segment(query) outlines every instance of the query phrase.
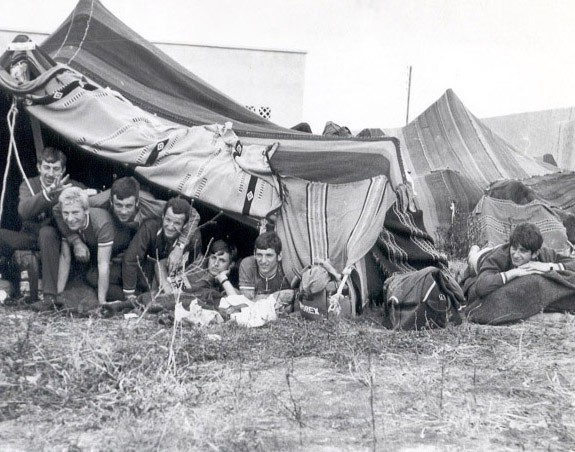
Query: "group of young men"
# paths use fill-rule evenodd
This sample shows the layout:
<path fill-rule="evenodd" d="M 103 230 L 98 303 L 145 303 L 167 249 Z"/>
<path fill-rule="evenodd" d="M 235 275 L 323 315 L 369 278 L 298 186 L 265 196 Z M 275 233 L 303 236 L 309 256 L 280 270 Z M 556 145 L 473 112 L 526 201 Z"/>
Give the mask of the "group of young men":
<path fill-rule="evenodd" d="M 243 259 L 239 268 L 239 288 L 235 287 L 229 279 L 230 271 L 237 266 L 238 257 L 236 247 L 220 239 L 212 244 L 205 257 L 202 252 L 202 240 L 199 226 L 200 216 L 186 199 L 178 196 L 162 202 L 140 188 L 139 184 L 132 176 L 116 179 L 110 189 L 98 194 L 66 176 L 66 155 L 58 149 L 46 147 L 41 154 L 37 166 L 39 175 L 23 182 L 20 187 L 18 211 L 22 224 L 20 232 L 0 228 L 0 253 L 9 259 L 15 250 L 38 250 L 43 288 L 43 300 L 31 300 L 30 307 L 36 310 L 57 309 L 62 303 L 57 297 L 65 290 L 72 268 L 82 273 L 87 283 L 95 288 L 99 304 L 105 306 L 108 301 L 132 300 L 140 293 L 158 288 L 167 293 L 173 292 L 175 275 L 183 275 L 187 281 L 180 288 L 201 294 L 216 293 L 223 295 L 241 294 L 252 300 L 290 287 L 281 267 L 281 241 L 274 232 L 263 233 L 256 240 L 254 255 Z M 197 270 L 188 275 L 184 271 L 187 263 L 195 259 L 199 264 Z"/>
<path fill-rule="evenodd" d="M 22 224 L 21 231 L 0 229 L 0 254 L 10 260 L 15 250 L 32 250 L 38 252 L 43 286 L 43 300 L 30 300 L 31 309 L 44 310 L 57 308 L 62 304 L 57 296 L 65 290 L 72 268 L 80 270 L 89 284 L 96 289 L 99 305 L 118 300 L 133 300 L 138 294 L 158 287 L 166 293 L 172 293 L 175 274 L 183 274 L 187 263 L 196 259 L 195 271 L 186 276 L 186 283 L 181 288 L 204 297 L 208 302 L 217 305 L 221 296 L 240 294 L 252 300 L 285 291 L 289 297 L 294 297 L 281 265 L 282 244 L 275 232 L 265 232 L 256 239 L 253 256 L 244 257 L 239 266 L 239 284 L 234 284 L 230 279 L 231 270 L 237 268 L 238 254 L 235 246 L 222 240 L 214 242 L 204 256 L 199 225 L 200 216 L 187 200 L 178 196 L 163 202 L 141 188 L 132 176 L 116 179 L 110 189 L 99 193 L 66 176 L 66 155 L 58 149 L 46 147 L 41 154 L 37 166 L 39 175 L 22 182 L 19 191 L 18 213 Z M 575 271 L 575 260 L 544 247 L 541 232 L 534 224 L 524 223 L 514 229 L 507 244 L 486 251 L 472 246 L 469 256 L 469 273 L 463 283 L 464 292 L 470 302 L 487 296 L 512 280 L 527 275 L 567 269 Z"/>

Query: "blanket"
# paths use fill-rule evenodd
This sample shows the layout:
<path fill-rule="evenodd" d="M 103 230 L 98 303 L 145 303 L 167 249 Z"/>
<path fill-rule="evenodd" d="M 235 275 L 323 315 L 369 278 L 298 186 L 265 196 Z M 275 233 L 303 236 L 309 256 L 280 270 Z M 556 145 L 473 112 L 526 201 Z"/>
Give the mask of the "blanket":
<path fill-rule="evenodd" d="M 385 277 L 398 273 L 405 273 L 431 266 L 445 269 L 449 266 L 446 255 L 436 249 L 433 238 L 426 231 L 423 221 L 423 213 L 420 209 L 415 212 L 404 211 L 395 202 L 389 209 L 386 214 L 384 226 L 380 231 L 377 241 L 371 252 Z"/>
<path fill-rule="evenodd" d="M 526 319 L 543 311 L 552 312 L 575 312 L 575 272 L 569 271 L 555 271 L 539 275 L 529 275 L 512 280 L 504 286 L 484 298 L 476 300 L 467 306 L 464 313 L 468 320 L 475 323 L 497 325 L 515 322 Z"/>

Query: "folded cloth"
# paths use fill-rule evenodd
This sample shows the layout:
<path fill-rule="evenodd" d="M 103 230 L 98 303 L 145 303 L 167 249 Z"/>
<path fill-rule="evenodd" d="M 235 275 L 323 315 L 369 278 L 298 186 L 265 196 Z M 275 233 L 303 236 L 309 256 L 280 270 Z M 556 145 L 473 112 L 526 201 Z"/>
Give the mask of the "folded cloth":
<path fill-rule="evenodd" d="M 464 315 L 470 321 L 475 323 L 496 325 L 515 322 L 526 319 L 543 311 L 552 312 L 575 312 L 575 271 L 553 271 L 547 273 L 529 275 L 514 279 L 485 297 L 472 302 L 465 308 Z"/>
<path fill-rule="evenodd" d="M 247 327 L 259 327 L 264 325 L 269 322 L 277 320 L 277 316 L 275 308 L 276 298 L 273 294 L 268 297 L 254 302 L 241 295 L 235 295 L 222 298 L 220 305 L 220 309 L 226 309 L 234 307 L 241 307 L 241 310 L 230 314 L 230 320 L 234 321 L 240 325 Z"/>
<path fill-rule="evenodd" d="M 196 298 L 189 304 L 189 310 L 185 309 L 180 301 L 176 302 L 175 307 L 175 314 L 174 318 L 175 322 L 185 321 L 200 326 L 205 326 L 214 323 L 222 323 L 224 318 L 216 311 L 204 309 L 199 306 Z"/>

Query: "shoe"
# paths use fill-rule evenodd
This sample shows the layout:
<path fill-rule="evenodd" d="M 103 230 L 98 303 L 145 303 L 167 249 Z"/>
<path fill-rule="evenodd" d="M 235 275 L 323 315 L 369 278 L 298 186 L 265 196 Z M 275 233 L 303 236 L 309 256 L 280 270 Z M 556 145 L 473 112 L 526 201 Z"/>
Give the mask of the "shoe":
<path fill-rule="evenodd" d="M 50 294 L 44 294 L 43 300 L 35 302 L 29 305 L 29 309 L 36 312 L 45 312 L 54 310 L 56 311 L 60 310 L 63 306 L 62 302 L 58 302 L 56 295 Z"/>

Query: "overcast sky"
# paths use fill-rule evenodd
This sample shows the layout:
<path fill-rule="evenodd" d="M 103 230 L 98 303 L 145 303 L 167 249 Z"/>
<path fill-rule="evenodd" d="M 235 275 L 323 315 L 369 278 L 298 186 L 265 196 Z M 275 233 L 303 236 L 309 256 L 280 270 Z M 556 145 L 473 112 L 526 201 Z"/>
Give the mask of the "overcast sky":
<path fill-rule="evenodd" d="M 575 1 L 569 0 L 208 0 L 100 0 L 112 13 L 148 40 L 270 48 L 307 51 L 304 120 L 310 122 L 314 131 L 321 131 L 325 122 L 331 120 L 356 130 L 366 127 L 396 127 L 405 124 L 409 65 L 413 67 L 410 120 L 421 113 L 450 87 L 477 117 L 495 116 L 521 112 L 575 106 Z M 0 28 L 52 32 L 74 8 L 76 0 L 3 0 Z"/>

